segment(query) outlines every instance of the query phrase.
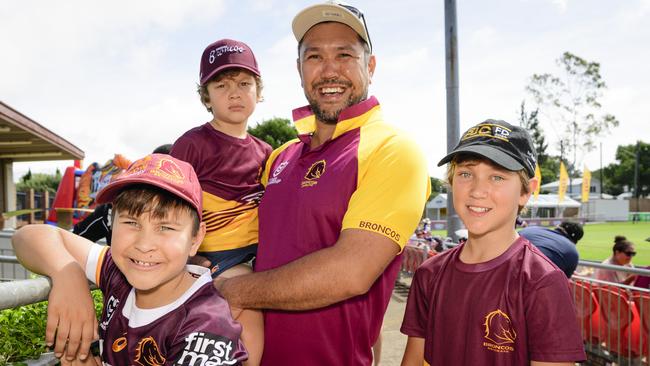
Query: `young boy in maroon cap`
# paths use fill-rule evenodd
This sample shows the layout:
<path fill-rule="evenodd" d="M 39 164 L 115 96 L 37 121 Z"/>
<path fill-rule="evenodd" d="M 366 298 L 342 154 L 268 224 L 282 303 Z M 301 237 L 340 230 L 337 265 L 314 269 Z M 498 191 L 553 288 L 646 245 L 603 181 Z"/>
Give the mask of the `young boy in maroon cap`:
<path fill-rule="evenodd" d="M 17 231 L 12 240 L 16 254 L 26 268 L 49 276 L 52 280 L 46 335 L 46 343 L 55 345 L 55 352 L 60 358 L 65 351 L 67 361 L 84 359 L 91 364 L 98 361 L 87 357 L 87 350 L 97 325 L 86 279 L 96 284 L 104 294 L 104 307 L 99 328 L 99 349 L 104 365 L 194 365 L 196 360 L 203 360 L 203 364 L 235 365 L 246 359 L 247 354 L 240 340 L 241 326 L 232 319 L 228 304 L 214 288 L 209 269 L 186 264 L 189 257 L 195 254 L 205 234 L 205 224 L 201 222 L 202 208 L 201 188 L 196 175 L 189 164 L 164 154 L 152 154 L 133 163 L 126 171 L 97 194 L 97 203 L 113 203 L 113 218 L 112 247 L 98 245 L 82 237 L 49 225 L 29 225 Z"/>
<path fill-rule="evenodd" d="M 198 176 L 203 192 L 203 209 L 207 232 L 198 252 L 198 258 L 204 258 L 208 261 L 193 261 L 210 267 L 214 278 L 220 275 L 227 277 L 250 272 L 251 268 L 244 265 L 256 256 L 258 239 L 258 205 L 264 190 L 260 182 L 262 169 L 272 149 L 268 144 L 247 133 L 248 118 L 254 111 L 257 102 L 261 101 L 262 82 L 257 62 L 251 49 L 245 43 L 229 39 L 223 39 L 208 45 L 202 55 L 198 90 L 202 103 L 213 116 L 212 120 L 185 133 L 173 145 L 171 155 L 187 162 L 193 166 Z M 261 311 L 233 309 L 233 315 L 244 327 L 242 338 L 249 352 L 249 365 L 256 365 L 261 358 L 263 345 L 263 319 Z"/>
<path fill-rule="evenodd" d="M 576 313 L 565 275 L 531 243 L 516 233 L 514 223 L 538 182 L 534 177 L 536 154 L 531 138 L 524 129 L 498 120 L 488 120 L 469 129 L 462 137 L 455 149 L 441 160 L 438 165 L 449 163 L 447 176 L 453 195 L 454 207 L 468 231 L 468 240 L 455 248 L 435 256 L 421 265 L 416 272 L 412 285 L 401 330 L 409 338 L 401 365 L 422 365 L 424 360 L 431 365 L 537 365 L 557 364 L 570 365 L 585 358 L 580 332 L 576 322 Z"/>

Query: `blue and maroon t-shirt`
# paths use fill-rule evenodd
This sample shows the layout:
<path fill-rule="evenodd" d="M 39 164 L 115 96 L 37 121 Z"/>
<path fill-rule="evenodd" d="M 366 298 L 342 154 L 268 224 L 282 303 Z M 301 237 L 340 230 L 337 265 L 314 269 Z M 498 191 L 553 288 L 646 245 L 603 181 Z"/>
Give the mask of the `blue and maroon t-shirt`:
<path fill-rule="evenodd" d="M 151 309 L 141 309 L 136 306 L 134 290 L 112 260 L 110 248 L 95 244 L 90 251 L 86 267 L 86 274 L 89 280 L 98 285 L 104 296 L 104 307 L 99 327 L 101 357 L 104 365 L 138 365 L 143 366 L 176 365 L 201 366 L 216 365 L 238 365 L 249 357 L 240 339 L 241 326 L 232 319 L 230 309 L 227 303 L 215 289 L 208 269 L 196 266 L 188 266 L 188 271 L 198 277 L 193 285 L 179 298 L 168 305 Z"/>
<path fill-rule="evenodd" d="M 267 188 L 259 209 L 260 219 L 260 240 L 256 270 L 266 270 L 278 267 L 311 253 L 335 245 L 342 230 L 351 229 L 367 230 L 386 236 L 402 248 L 417 225 L 429 192 L 429 179 L 423 155 L 414 142 L 383 121 L 378 101 L 373 97 L 342 111 L 332 139 L 314 149 L 310 149 L 311 133 L 315 125 L 315 118 L 308 106 L 294 111 L 295 124 L 302 135 L 273 152 L 267 163 L 262 181 Z M 324 308 L 308 311 L 265 311 L 265 346 L 262 365 L 369 365 L 373 362 L 371 348 L 377 339 L 399 267 L 399 261 L 396 257 L 367 293 Z"/>

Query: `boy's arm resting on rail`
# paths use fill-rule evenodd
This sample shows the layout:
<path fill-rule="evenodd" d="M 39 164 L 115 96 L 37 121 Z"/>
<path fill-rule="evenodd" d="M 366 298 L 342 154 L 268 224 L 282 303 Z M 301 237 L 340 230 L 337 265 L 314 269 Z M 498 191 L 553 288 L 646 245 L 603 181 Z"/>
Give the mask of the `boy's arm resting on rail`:
<path fill-rule="evenodd" d="M 17 257 L 26 268 L 33 272 L 45 275 L 52 279 L 52 287 L 48 300 L 48 313 L 45 338 L 46 344 L 54 346 L 55 355 L 61 358 L 64 354 L 69 361 L 76 358 L 85 359 L 88 354 L 91 342 L 97 337 L 97 320 L 85 273 L 85 265 L 92 242 L 64 230 L 48 225 L 28 225 L 17 231 L 12 238 L 12 243 Z"/>

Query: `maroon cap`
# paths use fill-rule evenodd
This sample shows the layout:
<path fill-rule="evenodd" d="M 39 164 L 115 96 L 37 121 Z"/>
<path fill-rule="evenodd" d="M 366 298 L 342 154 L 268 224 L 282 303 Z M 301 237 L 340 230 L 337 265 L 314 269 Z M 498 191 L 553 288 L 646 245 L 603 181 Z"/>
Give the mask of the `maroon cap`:
<path fill-rule="evenodd" d="M 256 59 L 250 47 L 244 43 L 235 40 L 227 39 L 222 39 L 211 44 L 205 49 L 202 55 L 200 69 L 200 84 L 203 85 L 211 78 L 221 71 L 228 68 L 242 68 L 247 70 L 258 76 L 261 76 L 258 67 Z"/>
<path fill-rule="evenodd" d="M 166 154 L 150 154 L 132 163 L 127 170 L 114 179 L 106 186 L 97 193 L 96 200 L 97 204 L 112 202 L 121 191 L 128 186 L 136 184 L 147 184 L 155 186 L 167 191 L 183 199 L 196 209 L 200 220 L 202 219 L 202 190 L 196 174 L 191 165 Z"/>

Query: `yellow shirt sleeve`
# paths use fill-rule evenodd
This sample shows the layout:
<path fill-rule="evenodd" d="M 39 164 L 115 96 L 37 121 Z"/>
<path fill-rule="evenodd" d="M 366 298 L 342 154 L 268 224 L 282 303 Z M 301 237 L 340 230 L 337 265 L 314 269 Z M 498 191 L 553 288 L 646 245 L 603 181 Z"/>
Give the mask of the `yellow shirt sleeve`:
<path fill-rule="evenodd" d="M 343 220 L 342 229 L 360 229 L 375 232 L 390 238 L 403 248 L 416 227 L 422 215 L 425 203 L 430 194 L 430 182 L 425 158 L 415 142 L 404 136 L 396 133 L 386 124 L 374 125 L 361 133 L 358 155 L 359 160 L 357 189 L 352 196 Z"/>

